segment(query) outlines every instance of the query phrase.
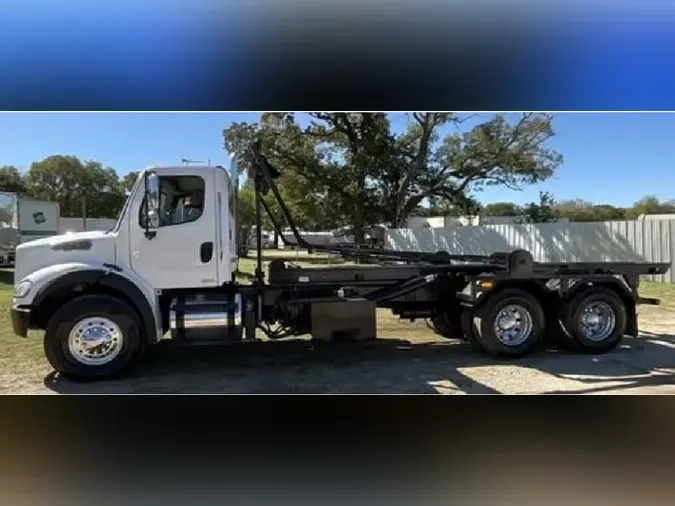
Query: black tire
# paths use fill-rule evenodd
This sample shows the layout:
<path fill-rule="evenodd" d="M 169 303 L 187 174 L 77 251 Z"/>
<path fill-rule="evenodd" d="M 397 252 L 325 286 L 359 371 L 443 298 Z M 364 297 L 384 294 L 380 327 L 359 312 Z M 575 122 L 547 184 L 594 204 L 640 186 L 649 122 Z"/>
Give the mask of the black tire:
<path fill-rule="evenodd" d="M 65 304 L 52 316 L 45 331 L 44 348 L 47 359 L 55 371 L 68 378 L 78 380 L 90 380 L 114 377 L 139 361 L 145 348 L 141 328 L 135 313 L 127 304 L 113 297 L 104 295 L 86 295 L 75 299 Z M 116 356 L 107 362 L 98 364 L 86 364 L 74 355 L 69 344 L 69 337 L 76 325 L 88 318 L 104 318 L 117 326 L 121 334 L 119 350 Z"/>
<path fill-rule="evenodd" d="M 563 342 L 574 351 L 581 353 L 599 354 L 608 352 L 617 346 L 625 334 L 628 319 L 626 305 L 614 291 L 602 287 L 598 287 L 585 290 L 574 297 L 563 306 L 560 317 L 560 324 L 562 332 Z M 595 340 L 585 335 L 580 327 L 581 319 L 585 310 L 591 303 L 602 303 L 613 312 L 614 320 L 614 325 L 605 338 Z"/>
<path fill-rule="evenodd" d="M 487 352 L 478 339 L 474 324 L 474 310 L 470 307 L 463 307 L 460 321 L 464 338 L 465 340 L 471 344 L 473 349 L 482 353 Z"/>
<path fill-rule="evenodd" d="M 535 297 L 520 289 L 506 289 L 494 294 L 486 294 L 487 301 L 475 311 L 472 324 L 476 341 L 481 345 L 485 352 L 494 357 L 522 357 L 533 351 L 543 336 L 545 329 L 545 315 L 542 307 Z M 512 345 L 506 344 L 500 340 L 493 327 L 502 309 L 509 305 L 517 306 L 528 315 L 531 322 L 531 329 L 521 342 Z"/>
<path fill-rule="evenodd" d="M 431 326 L 435 333 L 445 338 L 465 340 L 460 318 L 461 313 L 458 311 L 445 311 L 431 318 Z"/>

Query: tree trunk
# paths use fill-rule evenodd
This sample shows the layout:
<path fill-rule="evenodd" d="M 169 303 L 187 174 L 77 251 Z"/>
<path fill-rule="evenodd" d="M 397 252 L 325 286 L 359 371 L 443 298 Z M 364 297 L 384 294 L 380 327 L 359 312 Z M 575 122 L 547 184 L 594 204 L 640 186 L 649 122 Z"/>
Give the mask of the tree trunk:
<path fill-rule="evenodd" d="M 356 244 L 364 244 L 365 200 L 365 175 L 360 173 L 359 177 L 355 199 L 354 220 L 354 240 Z"/>

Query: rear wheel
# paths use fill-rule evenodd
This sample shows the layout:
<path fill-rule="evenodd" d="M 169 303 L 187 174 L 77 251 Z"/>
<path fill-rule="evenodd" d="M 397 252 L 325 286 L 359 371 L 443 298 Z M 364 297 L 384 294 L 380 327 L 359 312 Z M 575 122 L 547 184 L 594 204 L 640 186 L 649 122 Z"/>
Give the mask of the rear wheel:
<path fill-rule="evenodd" d="M 532 351 L 543 336 L 545 325 L 545 316 L 541 305 L 531 294 L 519 289 L 506 289 L 493 295 L 489 293 L 487 302 L 474 312 L 472 325 L 476 341 L 481 345 L 486 352 L 492 356 L 500 356 L 521 357 Z"/>
<path fill-rule="evenodd" d="M 625 333 L 627 322 L 627 312 L 625 304 L 616 293 L 608 289 L 600 287 L 586 290 L 575 297 L 563 307 L 560 317 L 560 321 L 565 343 L 575 351 L 585 353 L 604 353 L 616 347 Z"/>
<path fill-rule="evenodd" d="M 67 377 L 81 380 L 110 377 L 118 374 L 137 361 L 143 350 L 140 326 L 133 310 L 123 302 L 111 296 L 90 295 L 77 298 L 67 303 L 54 314 L 46 328 L 44 346 L 47 358 L 54 370 Z"/>
<path fill-rule="evenodd" d="M 474 349 L 483 352 L 485 351 L 482 345 L 478 342 L 473 324 L 473 308 L 459 306 L 455 312 L 441 314 L 431 318 L 431 327 L 437 334 L 446 338 L 457 339 L 470 343 Z"/>
<path fill-rule="evenodd" d="M 472 307 L 462 307 L 461 323 L 464 339 L 470 343 L 474 349 L 483 353 L 486 351 L 482 344 L 479 342 L 474 324 L 474 312 Z"/>
<path fill-rule="evenodd" d="M 461 323 L 461 307 L 456 310 L 452 310 L 444 311 L 436 315 L 431 318 L 431 327 L 437 334 L 450 339 L 465 339 Z"/>

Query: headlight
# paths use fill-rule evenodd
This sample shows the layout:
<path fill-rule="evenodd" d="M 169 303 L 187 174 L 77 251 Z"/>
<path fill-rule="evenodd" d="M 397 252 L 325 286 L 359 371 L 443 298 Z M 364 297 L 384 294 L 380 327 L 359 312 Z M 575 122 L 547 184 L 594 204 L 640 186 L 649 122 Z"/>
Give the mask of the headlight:
<path fill-rule="evenodd" d="M 22 298 L 26 296 L 29 292 L 32 284 L 29 280 L 23 280 L 16 285 L 14 289 L 14 297 L 18 298 Z"/>

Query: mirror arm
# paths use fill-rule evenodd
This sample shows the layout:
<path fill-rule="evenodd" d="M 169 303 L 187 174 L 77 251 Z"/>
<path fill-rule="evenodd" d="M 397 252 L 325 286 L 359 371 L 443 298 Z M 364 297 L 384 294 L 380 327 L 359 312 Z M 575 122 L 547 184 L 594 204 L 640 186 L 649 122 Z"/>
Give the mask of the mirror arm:
<path fill-rule="evenodd" d="M 148 195 L 149 191 L 148 180 L 148 173 L 146 170 L 144 177 L 145 201 L 145 212 L 144 229 L 145 237 L 149 240 L 153 239 L 156 235 L 156 231 L 150 229 L 149 224 L 149 212 Z"/>

